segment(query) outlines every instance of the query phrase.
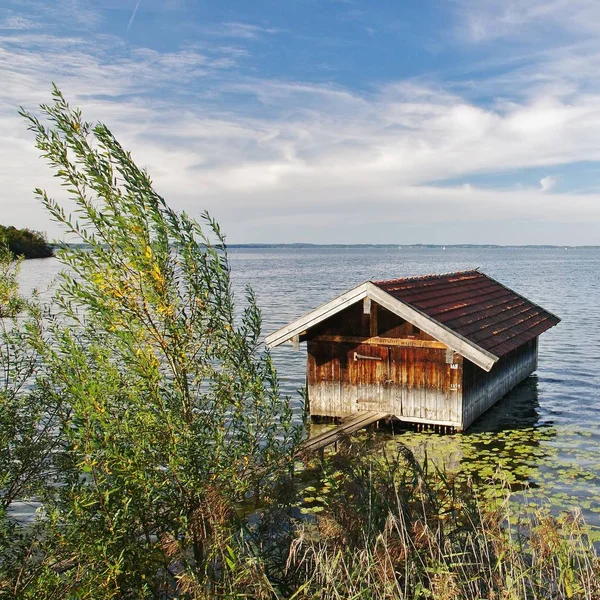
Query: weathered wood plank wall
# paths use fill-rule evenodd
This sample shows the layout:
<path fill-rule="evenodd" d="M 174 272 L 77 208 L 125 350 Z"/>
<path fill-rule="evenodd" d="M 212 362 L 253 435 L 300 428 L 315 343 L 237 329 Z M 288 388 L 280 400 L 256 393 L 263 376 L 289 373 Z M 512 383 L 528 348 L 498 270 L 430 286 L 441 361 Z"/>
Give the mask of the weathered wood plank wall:
<path fill-rule="evenodd" d="M 390 413 L 400 419 L 412 422 L 424 422 L 459 427 L 461 423 L 461 402 L 459 385 L 452 389 L 451 384 L 457 373 L 447 361 L 446 348 L 428 348 L 358 344 L 354 345 L 311 340 L 308 344 L 307 378 L 310 409 L 312 415 L 340 417 L 362 410 L 372 410 Z"/>
<path fill-rule="evenodd" d="M 534 338 L 500 359 L 488 373 L 469 361 L 464 361 L 463 376 L 463 410 L 463 428 L 467 428 L 473 421 L 487 410 L 514 387 L 537 369 L 538 338 Z"/>
<path fill-rule="evenodd" d="M 488 373 L 405 321 L 372 302 L 367 305 L 360 303 L 349 307 L 316 327 L 306 336 L 308 351 L 307 371 L 308 393 L 311 414 L 332 417 L 343 417 L 358 411 L 382 411 L 409 422 L 448 425 L 463 430 L 511 389 L 537 368 L 537 340 L 533 340 L 504 357 Z"/>

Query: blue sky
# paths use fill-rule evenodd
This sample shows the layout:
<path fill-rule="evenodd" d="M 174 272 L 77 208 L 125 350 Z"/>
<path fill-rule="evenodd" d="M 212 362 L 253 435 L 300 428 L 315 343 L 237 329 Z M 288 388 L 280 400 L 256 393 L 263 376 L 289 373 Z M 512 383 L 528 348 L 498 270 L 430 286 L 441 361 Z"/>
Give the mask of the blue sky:
<path fill-rule="evenodd" d="M 42 185 L 59 197 L 62 193 L 39 157 L 16 111 L 20 104 L 31 110 L 47 99 L 54 80 L 72 103 L 82 107 L 88 120 L 103 120 L 153 177 L 157 188 L 173 206 L 197 215 L 207 208 L 221 222 L 230 242 L 401 243 L 600 244 L 600 4 L 595 0 L 455 0 L 423 2 L 332 0 L 257 1 L 125 0 L 3 0 L 0 15 L 0 222 L 45 230 L 52 237 L 61 235 L 36 203 L 31 189 Z"/>

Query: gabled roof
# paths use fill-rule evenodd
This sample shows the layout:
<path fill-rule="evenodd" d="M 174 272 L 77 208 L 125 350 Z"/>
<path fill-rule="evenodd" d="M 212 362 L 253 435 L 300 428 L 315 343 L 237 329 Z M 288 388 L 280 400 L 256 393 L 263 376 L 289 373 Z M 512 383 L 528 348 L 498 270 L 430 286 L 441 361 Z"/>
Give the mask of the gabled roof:
<path fill-rule="evenodd" d="M 347 307 L 367 297 L 434 337 L 488 372 L 499 358 L 542 333 L 559 322 L 559 318 L 477 270 L 439 275 L 431 275 L 382 281 L 366 282 L 316 309 L 268 336 L 266 340 L 267 347 L 274 347 L 298 335 Z"/>
<path fill-rule="evenodd" d="M 539 335 L 559 322 L 559 318 L 478 270 L 472 270 L 447 274 L 373 282 L 378 287 L 395 298 L 417 309 L 496 356 L 500 357 Z"/>

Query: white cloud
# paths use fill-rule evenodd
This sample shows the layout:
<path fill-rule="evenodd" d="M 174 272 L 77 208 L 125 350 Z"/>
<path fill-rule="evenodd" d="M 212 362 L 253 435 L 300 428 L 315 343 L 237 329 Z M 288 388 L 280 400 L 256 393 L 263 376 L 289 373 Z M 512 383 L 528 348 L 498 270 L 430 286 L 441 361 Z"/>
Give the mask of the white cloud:
<path fill-rule="evenodd" d="M 555 182 L 551 176 L 540 179 L 540 189 L 478 189 L 475 185 L 455 186 L 435 182 L 490 173 L 600 159 L 600 92 L 568 95 L 533 85 L 521 99 L 480 107 L 463 95 L 438 86 L 401 82 L 361 94 L 337 86 L 222 76 L 236 65 L 237 57 L 224 50 L 209 54 L 192 48 L 166 54 L 143 48 L 132 49 L 113 38 L 96 36 L 92 45 L 80 38 L 21 34 L 0 38 L 0 128 L 4 135 L 0 150 L 0 179 L 5 183 L 0 201 L 1 220 L 56 232 L 32 200 L 31 189 L 39 184 L 57 190 L 15 111 L 20 103 L 31 109 L 49 99 L 50 81 L 56 81 L 73 104 L 81 105 L 87 119 L 105 121 L 140 164 L 147 166 L 158 188 L 174 205 L 197 215 L 204 207 L 212 210 L 231 234 L 231 241 L 257 241 L 253 231 L 261 231 L 265 241 L 284 239 L 328 241 L 343 234 L 343 228 L 365 226 L 371 241 L 380 241 L 375 233 L 381 224 L 441 223 L 459 220 L 475 223 L 513 219 L 542 219 L 551 222 L 600 221 L 599 194 L 547 193 Z M 204 97 L 187 91 L 198 87 L 201 81 Z"/>
<path fill-rule="evenodd" d="M 35 28 L 35 23 L 31 20 L 21 16 L 9 16 L 0 21 L 0 30 L 30 30 Z"/>
<path fill-rule="evenodd" d="M 93 3 L 88 0 L 53 0 L 55 1 L 46 3 L 46 11 L 50 17 L 58 16 L 61 20 L 67 18 L 83 29 L 94 29 L 103 21 L 100 10 L 96 9 Z"/>
<path fill-rule="evenodd" d="M 552 190 L 556 186 L 557 182 L 557 178 L 552 176 L 548 176 L 541 178 L 539 183 L 541 192 L 546 192 Z"/>
<path fill-rule="evenodd" d="M 23 14 L 27 20 L 35 23 L 39 27 L 51 28 L 53 23 L 68 23 L 70 28 L 76 28 L 80 30 L 88 30 L 95 29 L 102 21 L 101 13 L 93 5 L 89 0 L 56 0 L 40 2 L 39 0 L 2 0 L 2 11 L 10 17 L 23 18 Z"/>
<path fill-rule="evenodd" d="M 280 29 L 252 24 L 243 22 L 237 22 L 226 22 L 216 25 L 206 26 L 201 29 L 203 33 L 217 37 L 234 38 L 246 40 L 254 40 L 266 34 L 270 34 L 281 33 Z"/>
<path fill-rule="evenodd" d="M 477 43 L 503 38 L 519 38 L 524 43 L 534 43 L 551 32 L 567 34 L 578 33 L 590 33 L 595 35 L 600 25 L 600 4 L 595 0 L 456 0 L 460 10 L 459 33 L 466 40 Z M 523 38 L 524 32 L 529 35 L 531 39 Z"/>

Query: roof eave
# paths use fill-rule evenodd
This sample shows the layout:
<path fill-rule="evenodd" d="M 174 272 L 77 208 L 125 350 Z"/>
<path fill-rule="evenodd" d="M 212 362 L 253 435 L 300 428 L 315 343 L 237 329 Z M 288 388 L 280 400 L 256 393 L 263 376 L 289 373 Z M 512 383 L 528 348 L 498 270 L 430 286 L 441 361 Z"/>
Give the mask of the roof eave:
<path fill-rule="evenodd" d="M 366 291 L 368 282 L 363 282 L 354 288 L 332 300 L 320 306 L 285 326 L 265 337 L 265 343 L 268 348 L 272 348 L 282 344 L 309 328 L 314 326 L 345 308 L 366 297 Z"/>

